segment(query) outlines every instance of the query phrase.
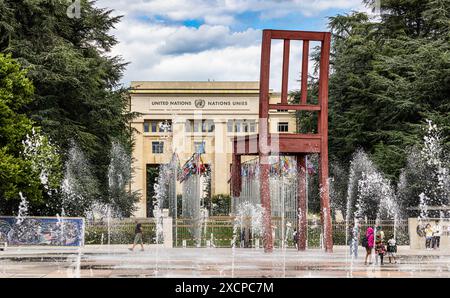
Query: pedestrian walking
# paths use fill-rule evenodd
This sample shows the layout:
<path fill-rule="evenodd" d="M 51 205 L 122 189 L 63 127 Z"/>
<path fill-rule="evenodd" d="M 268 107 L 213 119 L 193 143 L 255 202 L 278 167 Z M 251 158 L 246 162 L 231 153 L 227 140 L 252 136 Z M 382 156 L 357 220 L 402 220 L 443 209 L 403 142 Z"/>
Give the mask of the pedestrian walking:
<path fill-rule="evenodd" d="M 298 249 L 298 233 L 296 229 L 294 229 L 293 236 L 294 246 L 295 244 L 296 249 Z"/>
<path fill-rule="evenodd" d="M 141 251 L 144 251 L 143 240 L 143 231 L 142 224 L 136 221 L 135 233 L 134 242 L 132 248 L 129 248 L 130 251 L 133 251 L 135 247 L 139 242 L 141 246 Z"/>

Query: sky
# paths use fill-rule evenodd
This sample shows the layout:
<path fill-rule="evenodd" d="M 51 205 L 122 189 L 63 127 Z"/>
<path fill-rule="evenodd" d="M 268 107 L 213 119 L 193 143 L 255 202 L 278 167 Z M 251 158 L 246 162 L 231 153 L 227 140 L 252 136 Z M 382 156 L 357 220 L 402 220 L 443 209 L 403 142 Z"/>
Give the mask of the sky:
<path fill-rule="evenodd" d="M 355 11 L 368 10 L 360 0 L 98 0 L 96 6 L 114 10 L 112 15 L 123 15 L 122 21 L 110 32 L 115 35 L 119 42 L 113 49 L 111 54 L 121 56 L 125 62 L 129 62 L 121 82 L 125 87 L 129 87 L 131 81 L 253 81 L 259 80 L 260 48 L 262 29 L 276 29 L 318 31 L 327 31 L 328 17 Z M 291 44 L 290 61 L 289 90 L 298 89 L 301 64 L 301 43 L 297 41 Z M 270 87 L 276 91 L 280 89 L 282 54 L 282 41 L 272 42 L 271 74 Z M 312 62 L 309 71 L 313 71 Z"/>

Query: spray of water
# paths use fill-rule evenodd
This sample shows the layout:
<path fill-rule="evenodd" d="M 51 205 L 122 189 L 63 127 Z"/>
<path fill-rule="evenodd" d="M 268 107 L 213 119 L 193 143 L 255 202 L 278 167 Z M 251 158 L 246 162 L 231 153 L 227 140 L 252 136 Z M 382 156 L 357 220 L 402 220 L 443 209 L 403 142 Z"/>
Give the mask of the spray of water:
<path fill-rule="evenodd" d="M 16 225 L 21 225 L 23 222 L 26 216 L 28 216 L 28 210 L 29 206 L 28 201 L 27 201 L 25 196 L 23 196 L 22 192 L 19 192 L 19 195 L 21 199 L 18 210 L 18 213 L 16 217 Z"/>

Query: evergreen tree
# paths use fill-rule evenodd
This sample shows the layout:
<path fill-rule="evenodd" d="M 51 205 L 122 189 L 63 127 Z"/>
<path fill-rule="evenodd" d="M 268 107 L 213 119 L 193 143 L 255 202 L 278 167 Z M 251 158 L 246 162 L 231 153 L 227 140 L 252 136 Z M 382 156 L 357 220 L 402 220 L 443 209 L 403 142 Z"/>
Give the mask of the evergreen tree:
<path fill-rule="evenodd" d="M 330 154 L 338 160 L 348 162 L 355 149 L 359 147 L 370 153 L 376 164 L 389 178 L 397 180 L 406 160 L 406 149 L 420 142 L 423 127 L 427 119 L 433 120 L 443 131 L 445 147 L 450 145 L 450 84 L 449 1 L 440 0 L 432 1 L 407 0 L 397 1 L 382 1 L 381 20 L 372 20 L 364 13 L 355 12 L 348 15 L 340 15 L 330 18 L 330 27 L 333 35 L 331 61 L 332 73 L 330 79 Z M 364 1 L 369 4 L 374 1 Z"/>
<path fill-rule="evenodd" d="M 108 167 L 110 159 L 108 153 L 113 139 L 126 145 L 126 150 L 131 151 L 131 136 L 128 121 L 133 115 L 129 113 L 126 92 L 118 83 L 125 66 L 120 57 L 111 56 L 108 51 L 118 42 L 109 32 L 121 18 L 111 16 L 111 10 L 97 8 L 94 1 L 81 1 L 80 18 L 74 17 L 67 13 L 70 2 L 59 0 L 26 1 L 22 0 L 0 0 L 0 52 L 9 53 L 15 58 L 28 70 L 27 77 L 33 81 L 35 88 L 34 100 L 27 102 L 24 108 L 30 118 L 42 127 L 42 131 L 61 149 L 63 163 L 67 160 L 71 139 L 77 144 L 92 164 L 93 177 L 98 181 L 99 187 L 98 199 L 105 201 L 108 195 Z"/>

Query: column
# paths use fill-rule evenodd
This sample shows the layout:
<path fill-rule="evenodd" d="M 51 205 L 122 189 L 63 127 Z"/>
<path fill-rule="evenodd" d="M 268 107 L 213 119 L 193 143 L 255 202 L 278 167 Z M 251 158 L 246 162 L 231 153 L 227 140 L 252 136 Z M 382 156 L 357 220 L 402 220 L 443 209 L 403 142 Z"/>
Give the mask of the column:
<path fill-rule="evenodd" d="M 131 123 L 132 128 L 137 129 L 133 136 L 135 140 L 135 145 L 133 151 L 133 158 L 132 167 L 134 171 L 134 177 L 131 183 L 131 191 L 140 191 L 140 200 L 136 203 L 137 207 L 136 211 L 133 214 L 134 217 L 146 217 L 147 206 L 146 205 L 146 165 L 144 155 L 145 154 L 143 150 L 144 146 L 143 125 L 144 119 L 138 119 Z"/>
<path fill-rule="evenodd" d="M 227 151 L 227 146 L 229 141 L 227 137 L 227 129 L 226 120 L 222 119 L 215 119 L 214 122 L 214 151 L 212 157 L 214 163 L 212 168 L 213 172 L 212 181 L 212 194 L 224 194 L 228 193 L 229 186 L 228 183 L 230 169 L 229 166 L 229 154 Z"/>
<path fill-rule="evenodd" d="M 186 159 L 187 153 L 191 151 L 186 141 L 187 138 L 186 133 L 186 119 L 184 118 L 175 116 L 172 120 L 172 126 L 173 124 L 172 131 L 172 152 L 176 152 L 180 161 L 180 165 L 181 167 Z M 176 194 L 182 194 L 181 183 L 176 183 Z"/>

